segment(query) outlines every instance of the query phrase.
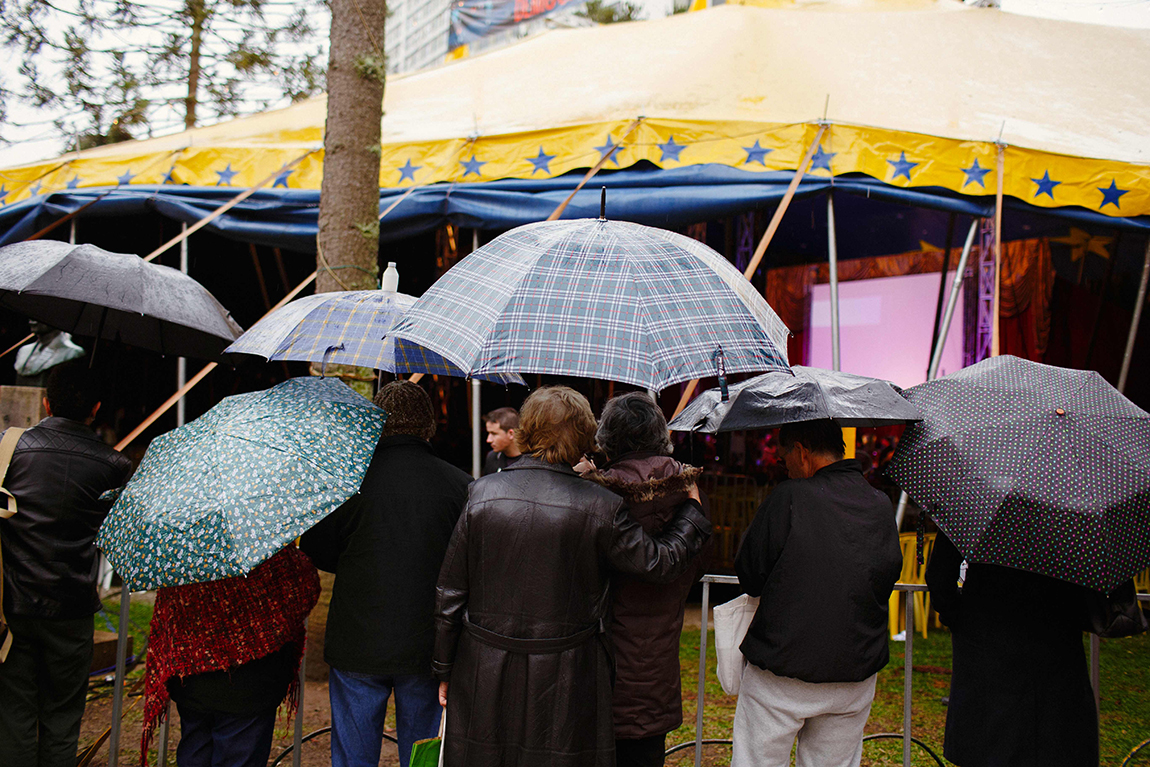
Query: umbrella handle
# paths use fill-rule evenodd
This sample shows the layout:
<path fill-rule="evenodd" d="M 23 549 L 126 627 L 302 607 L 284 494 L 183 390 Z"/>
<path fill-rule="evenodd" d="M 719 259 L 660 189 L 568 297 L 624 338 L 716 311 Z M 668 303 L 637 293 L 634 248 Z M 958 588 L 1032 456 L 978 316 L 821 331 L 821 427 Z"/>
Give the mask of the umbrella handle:
<path fill-rule="evenodd" d="M 725 366 L 725 356 L 720 344 L 712 356 L 712 360 L 716 365 L 717 376 L 721 395 L 721 402 L 725 403 L 729 401 L 729 392 Z"/>

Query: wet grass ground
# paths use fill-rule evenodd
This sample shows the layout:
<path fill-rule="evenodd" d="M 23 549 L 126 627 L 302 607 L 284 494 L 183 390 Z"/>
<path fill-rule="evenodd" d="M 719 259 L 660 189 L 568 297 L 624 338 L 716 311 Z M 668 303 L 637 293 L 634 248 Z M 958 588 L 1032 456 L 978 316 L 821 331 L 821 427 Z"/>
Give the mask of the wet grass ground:
<path fill-rule="evenodd" d="M 1101 760 L 1103 767 L 1118 767 L 1131 749 L 1150 737 L 1150 636 L 1102 641 Z M 941 757 L 946 710 L 942 700 L 949 690 L 951 657 L 949 633 L 944 629 L 931 629 L 927 638 L 915 635 L 913 667 L 912 732 Z M 693 765 L 700 633 L 697 620 L 682 633 L 680 652 L 684 707 L 684 725 L 668 736 L 668 745 L 692 744 L 668 759 L 668 765 Z M 891 642 L 891 664 L 879 674 L 875 698 L 867 733 L 901 733 L 903 705 L 903 642 Z M 713 632 L 708 632 L 708 643 L 703 735 L 707 739 L 730 739 L 736 699 L 723 693 L 714 674 L 715 662 Z M 81 748 L 94 741 L 110 723 L 110 679 L 93 679 L 81 737 Z M 309 681 L 305 694 L 305 732 L 311 732 L 330 723 L 326 683 Z M 869 741 L 864 748 L 863 764 L 872 767 L 902 764 L 902 741 L 896 740 Z M 121 765 L 139 764 L 140 703 L 126 712 Z M 137 598 L 131 603 L 131 632 L 137 649 L 142 648 L 151 614 L 151 602 Z M 322 735 L 304 748 L 304 764 L 313 767 L 329 764 L 327 735 Z M 709 767 L 725 767 L 731 758 L 728 745 L 705 746 L 703 763 Z M 280 721 L 277 727 L 273 758 L 292 741 L 290 722 Z M 106 603 L 109 625 L 115 630 L 119 602 L 115 596 Z M 385 743 L 380 765 L 398 765 L 394 746 Z M 935 765 L 926 752 L 915 746 L 912 765 Z M 1128 765 L 1150 765 L 1150 746 Z M 127 686 L 130 690 L 142 675 L 142 667 L 129 674 Z M 105 743 L 93 766 L 106 765 L 108 749 Z M 173 764 L 178 729 L 172 735 L 169 764 Z M 386 726 L 394 728 L 393 711 Z M 97 618 L 97 627 L 104 628 L 102 617 Z M 687 606 L 697 615 L 698 606 Z M 154 749 L 150 763 L 156 764 Z"/>

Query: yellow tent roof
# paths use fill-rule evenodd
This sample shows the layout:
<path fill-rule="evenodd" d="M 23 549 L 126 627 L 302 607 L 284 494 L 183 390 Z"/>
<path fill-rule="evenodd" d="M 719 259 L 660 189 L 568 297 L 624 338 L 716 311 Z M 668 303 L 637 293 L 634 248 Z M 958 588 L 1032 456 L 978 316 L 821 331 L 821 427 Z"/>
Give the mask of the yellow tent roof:
<path fill-rule="evenodd" d="M 514 45 L 432 70 L 389 79 L 384 102 L 381 187 L 552 176 L 592 165 L 608 146 L 621 143 L 613 162 L 624 167 L 644 158 L 663 168 L 714 162 L 754 171 L 794 169 L 826 112 L 828 127 L 811 172 L 815 174 L 862 172 L 898 186 L 939 186 L 971 194 L 994 194 L 998 137 L 1004 145 L 1004 192 L 1040 206 L 1078 205 L 1118 217 L 1150 213 L 1150 32 L 1034 18 L 942 0 L 902 0 L 882 11 L 873 2 L 801 3 L 756 0 L 776 7 L 730 5 L 658 20 L 549 32 Z M 6 202 L 71 186 L 171 183 L 253 186 L 286 163 L 305 157 L 275 181 L 275 187 L 319 188 L 325 100 L 319 96 L 292 107 L 173 135 L 103 147 L 0 172 Z"/>

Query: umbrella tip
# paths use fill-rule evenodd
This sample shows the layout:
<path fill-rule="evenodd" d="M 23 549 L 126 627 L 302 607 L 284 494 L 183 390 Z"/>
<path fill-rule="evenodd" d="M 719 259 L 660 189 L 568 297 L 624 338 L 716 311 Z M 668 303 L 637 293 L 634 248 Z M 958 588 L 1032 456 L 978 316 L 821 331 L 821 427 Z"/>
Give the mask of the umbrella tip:
<path fill-rule="evenodd" d="M 605 212 L 606 196 L 606 186 L 601 187 L 601 204 L 600 215 L 599 219 L 602 221 L 606 220 Z"/>

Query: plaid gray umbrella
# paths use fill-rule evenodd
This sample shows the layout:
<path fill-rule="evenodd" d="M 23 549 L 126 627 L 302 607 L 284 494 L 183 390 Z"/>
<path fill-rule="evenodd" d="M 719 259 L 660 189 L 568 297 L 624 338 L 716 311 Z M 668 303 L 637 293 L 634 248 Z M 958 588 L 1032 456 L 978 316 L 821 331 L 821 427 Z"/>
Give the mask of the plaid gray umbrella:
<path fill-rule="evenodd" d="M 440 355 L 410 343 L 394 339 L 388 333 L 397 318 L 415 303 L 415 297 L 391 291 L 365 290 L 320 293 L 295 300 L 266 316 L 225 350 L 225 354 L 248 354 L 262 357 L 269 361 L 288 360 L 349 365 L 393 372 L 413 369 L 431 374 L 463 376 L 463 372 Z M 480 377 L 500 383 L 525 383 L 517 374 L 496 374 Z M 397 365 L 396 344 L 403 346 L 402 365 Z"/>
<path fill-rule="evenodd" d="M 738 430 L 774 428 L 786 424 L 819 419 L 835 419 L 842 427 L 867 427 L 905 423 L 922 419 L 921 413 L 899 393 L 899 389 L 889 382 L 853 374 L 795 365 L 792 374 L 767 373 L 729 386 L 729 402 L 723 403 L 720 389 L 714 388 L 700 394 L 668 425 L 671 430 L 712 433 Z"/>
<path fill-rule="evenodd" d="M 715 375 L 721 362 L 728 372 L 788 371 L 786 341 L 789 331 L 753 286 L 722 256 L 701 243 L 681 235 L 631 223 L 586 219 L 529 224 L 505 233 L 462 260 L 435 283 L 397 323 L 391 334 L 437 352 L 471 375 L 511 372 L 567 375 L 612 380 L 658 390 L 678 382 Z"/>
<path fill-rule="evenodd" d="M 1097 373 L 1047 366 L 1003 355 L 907 390 L 904 396 L 923 411 L 924 421 L 907 428 L 887 471 L 936 522 L 969 561 L 1005 565 L 1108 591 L 1150 565 L 1150 415 L 1126 399 Z"/>

